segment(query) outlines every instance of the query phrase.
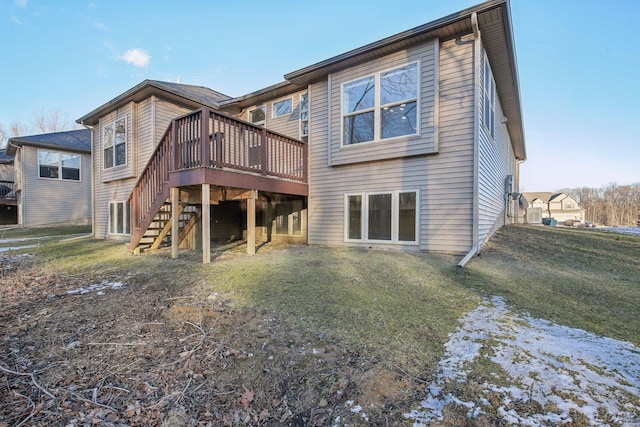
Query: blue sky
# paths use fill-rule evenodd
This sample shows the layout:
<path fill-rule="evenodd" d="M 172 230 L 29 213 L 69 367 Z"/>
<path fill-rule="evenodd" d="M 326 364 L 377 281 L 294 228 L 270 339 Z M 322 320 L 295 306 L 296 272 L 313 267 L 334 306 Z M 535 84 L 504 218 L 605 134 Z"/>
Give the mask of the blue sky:
<path fill-rule="evenodd" d="M 185 0 L 180 2 L 91 0 L 87 1 L 0 0 L 0 122 L 6 131 L 14 121 L 29 122 L 36 109 L 56 109 L 66 114 L 71 122 L 148 78 L 207 86 L 231 96 L 239 96 L 282 81 L 284 74 L 477 4 L 478 0 L 407 0 L 400 2 L 369 0 L 328 0 L 312 2 L 202 1 Z M 614 181 L 621 185 L 640 181 L 640 139 L 636 130 L 640 117 L 640 47 L 635 29 L 640 13 L 640 1 L 511 0 L 528 158 L 521 168 L 521 191 L 551 191 L 565 187 L 599 187 Z"/>

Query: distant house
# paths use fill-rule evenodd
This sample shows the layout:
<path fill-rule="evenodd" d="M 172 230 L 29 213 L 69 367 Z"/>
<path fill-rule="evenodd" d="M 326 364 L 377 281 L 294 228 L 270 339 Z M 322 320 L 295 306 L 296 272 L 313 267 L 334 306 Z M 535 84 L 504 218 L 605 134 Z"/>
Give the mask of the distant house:
<path fill-rule="evenodd" d="M 14 169 L 17 212 L 17 223 L 22 226 L 34 226 L 68 224 L 89 224 L 91 216 L 91 131 L 85 129 L 10 138 L 6 151 L 6 154 L 14 157 Z"/>
<path fill-rule="evenodd" d="M 522 192 L 520 199 L 520 209 L 526 211 L 526 223 L 540 223 L 543 218 L 553 218 L 559 223 L 569 220 L 585 222 L 585 210 L 573 197 L 561 192 L 556 193 L 548 192 Z"/>
<path fill-rule="evenodd" d="M 519 164 L 526 156 L 518 76 L 508 0 L 492 0 L 284 75 L 285 81 L 236 98 L 204 87 L 146 80 L 76 120 L 93 131 L 94 233 L 97 237 L 129 240 L 132 251 L 171 244 L 173 257 L 179 247 L 203 249 L 203 262 L 209 262 L 211 240 L 246 239 L 248 253 L 254 252 L 256 241 L 282 239 L 312 244 L 464 253 L 463 265 L 500 227 L 514 221 L 514 195 L 518 192 Z"/>
<path fill-rule="evenodd" d="M 14 160 L 13 156 L 7 155 L 5 149 L 1 149 L 0 152 L 0 225 L 13 224 L 17 224 L 17 197 L 15 183 Z"/>

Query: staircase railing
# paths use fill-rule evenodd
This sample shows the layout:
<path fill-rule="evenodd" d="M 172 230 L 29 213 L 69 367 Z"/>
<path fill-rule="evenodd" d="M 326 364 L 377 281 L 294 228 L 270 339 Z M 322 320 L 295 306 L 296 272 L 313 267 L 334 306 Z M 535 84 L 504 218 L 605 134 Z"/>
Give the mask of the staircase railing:
<path fill-rule="evenodd" d="M 150 159 L 135 185 L 129 199 L 131 216 L 131 237 L 130 248 L 135 248 L 154 219 L 155 215 L 169 195 L 169 172 L 205 167 L 212 168 L 229 169 L 240 172 L 306 183 L 307 179 L 307 144 L 277 133 L 211 110 L 206 107 L 173 120 L 152 154 Z"/>

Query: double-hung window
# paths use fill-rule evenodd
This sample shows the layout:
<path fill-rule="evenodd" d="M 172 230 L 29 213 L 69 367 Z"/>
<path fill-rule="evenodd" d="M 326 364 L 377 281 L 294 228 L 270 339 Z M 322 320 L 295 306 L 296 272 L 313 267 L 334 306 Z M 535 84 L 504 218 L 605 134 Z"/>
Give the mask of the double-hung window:
<path fill-rule="evenodd" d="M 358 80 L 349 82 L 342 85 L 342 142 L 344 146 L 409 135 L 414 135 L 418 133 L 418 111 L 419 64 L 415 62 L 404 66 L 375 74 Z"/>
<path fill-rule="evenodd" d="M 130 214 L 129 203 L 127 202 L 117 201 L 119 202 L 110 202 L 109 207 L 109 233 L 115 235 L 130 235 Z"/>
<path fill-rule="evenodd" d="M 486 53 L 484 54 L 484 80 L 483 103 L 483 111 L 484 109 L 483 119 L 484 125 L 491 137 L 495 138 L 495 83 Z"/>
<path fill-rule="evenodd" d="M 127 145 L 126 118 L 119 118 L 108 124 L 103 127 L 103 140 L 104 168 L 106 169 L 126 164 L 127 158 Z"/>
<path fill-rule="evenodd" d="M 409 191 L 402 191 L 350 194 L 345 195 L 345 241 L 378 242 L 417 244 L 418 190 Z"/>
<path fill-rule="evenodd" d="M 80 167 L 81 159 L 79 154 L 57 152 L 53 151 L 38 150 L 39 177 L 43 178 L 58 179 L 76 181 L 80 181 Z"/>

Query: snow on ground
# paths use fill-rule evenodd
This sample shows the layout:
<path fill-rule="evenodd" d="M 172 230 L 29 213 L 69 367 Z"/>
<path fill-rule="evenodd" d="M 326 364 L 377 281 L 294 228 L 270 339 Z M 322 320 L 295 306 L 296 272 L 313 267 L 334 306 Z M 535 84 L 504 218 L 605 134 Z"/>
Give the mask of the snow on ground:
<path fill-rule="evenodd" d="M 83 295 L 88 293 L 95 292 L 99 295 L 104 295 L 103 291 L 107 289 L 116 290 L 120 289 L 125 286 L 122 282 L 112 282 L 104 281 L 98 284 L 93 284 L 85 288 L 83 287 L 71 290 L 67 290 L 66 294 L 78 294 Z"/>
<path fill-rule="evenodd" d="M 535 426 L 540 425 L 557 425 L 581 418 L 594 425 L 640 426 L 640 349 L 629 343 L 595 335 L 588 332 L 513 313 L 499 296 L 479 306 L 462 319 L 463 325 L 450 339 L 436 378 L 428 388 L 427 395 L 420 408 L 404 416 L 414 421 L 414 426 L 422 426 L 434 421 L 443 419 L 443 410 L 446 405 L 453 403 L 468 409 L 467 417 L 495 414 L 509 424 Z M 500 366 L 491 373 L 493 380 L 484 382 L 471 400 L 460 391 L 471 378 L 474 367 L 483 357 Z"/>
<path fill-rule="evenodd" d="M 611 232 L 630 235 L 636 235 L 640 236 L 640 227 L 599 227 L 595 229 L 598 231 Z"/>

